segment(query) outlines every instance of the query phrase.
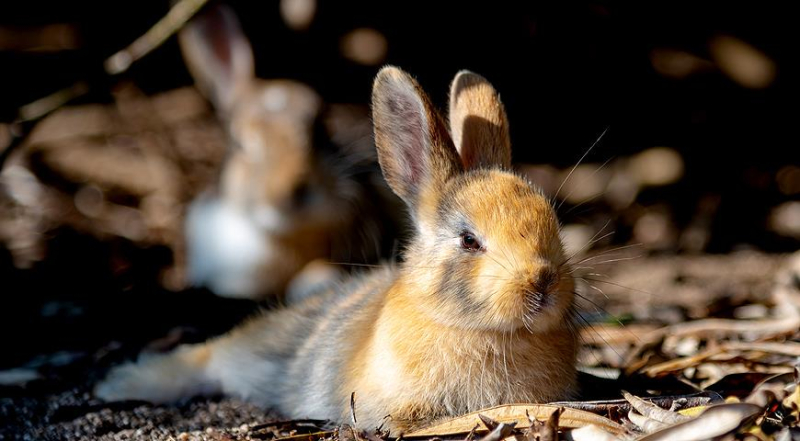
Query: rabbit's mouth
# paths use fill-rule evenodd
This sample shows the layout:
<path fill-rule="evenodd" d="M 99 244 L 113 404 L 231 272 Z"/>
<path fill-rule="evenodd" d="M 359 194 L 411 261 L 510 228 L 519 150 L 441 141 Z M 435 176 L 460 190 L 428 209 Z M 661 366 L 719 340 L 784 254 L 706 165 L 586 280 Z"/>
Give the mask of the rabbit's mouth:
<path fill-rule="evenodd" d="M 566 305 L 570 302 L 569 297 L 558 283 L 553 283 L 545 289 L 537 289 L 533 287 L 523 290 L 522 301 L 521 321 L 524 327 L 533 332 L 544 330 L 563 320 L 565 311 L 570 308 Z"/>
<path fill-rule="evenodd" d="M 526 291 L 524 297 L 524 301 L 526 312 L 536 315 L 539 315 L 552 303 L 551 296 L 537 291 Z"/>

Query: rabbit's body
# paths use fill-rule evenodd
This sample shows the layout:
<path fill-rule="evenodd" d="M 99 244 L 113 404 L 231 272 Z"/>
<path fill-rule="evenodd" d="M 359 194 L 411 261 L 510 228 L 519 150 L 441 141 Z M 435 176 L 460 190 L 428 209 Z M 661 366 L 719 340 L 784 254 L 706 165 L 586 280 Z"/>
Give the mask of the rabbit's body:
<path fill-rule="evenodd" d="M 355 392 L 355 411 L 358 427 L 373 428 L 383 424 L 394 431 L 404 431 L 436 419 L 503 403 L 545 402 L 569 397 L 575 391 L 577 338 L 572 320 L 574 283 L 562 249 L 556 218 L 548 200 L 525 180 L 505 170 L 511 158 L 504 111 L 492 87 L 475 74 L 461 73 L 454 82 L 451 97 L 450 125 L 459 150 L 455 149 L 441 120 L 415 81 L 397 68 L 385 68 L 378 76 L 373 91 L 373 111 L 379 158 L 389 185 L 408 204 L 417 230 L 398 266 L 383 267 L 339 287 L 282 310 L 270 312 L 209 343 L 184 348 L 117 368 L 95 391 L 105 399 L 136 398 L 163 402 L 210 391 L 237 395 L 274 408 L 288 416 L 350 420 L 350 395 Z"/>
<path fill-rule="evenodd" d="M 360 158 L 346 154 L 330 140 L 322 120 L 327 116 L 322 100 L 313 89 L 297 81 L 256 79 L 252 49 L 231 9 L 217 5 L 191 22 L 179 35 L 184 58 L 198 88 L 213 104 L 228 135 L 230 145 L 215 188 L 205 192 L 190 205 L 186 219 L 186 245 L 188 282 L 193 285 L 206 286 L 219 295 L 231 297 L 259 298 L 281 296 L 294 277 L 315 260 L 355 263 L 371 262 L 386 251 L 379 242 L 384 226 L 361 220 L 370 217 L 381 218 L 384 201 L 373 197 L 371 177 L 378 169 Z"/>

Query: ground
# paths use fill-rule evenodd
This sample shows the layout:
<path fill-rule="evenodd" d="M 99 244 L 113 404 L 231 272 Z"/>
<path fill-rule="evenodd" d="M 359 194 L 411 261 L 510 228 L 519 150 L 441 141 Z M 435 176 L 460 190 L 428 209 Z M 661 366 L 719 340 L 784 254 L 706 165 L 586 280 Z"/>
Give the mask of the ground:
<path fill-rule="evenodd" d="M 91 386 L 107 368 L 125 354 L 129 356 L 139 349 L 134 342 L 117 342 L 113 348 L 104 347 L 71 356 L 62 354 L 63 360 L 46 359 L 38 370 L 40 379 L 21 385 L 3 387 L 0 401 L 1 439 L 167 439 L 181 435 L 206 439 L 244 439 L 262 434 L 249 428 L 278 420 L 280 416 L 235 399 L 225 398 L 198 398 L 173 406 L 157 406 L 136 402 L 105 404 L 91 397 Z M 590 298 L 606 311 L 599 314 L 607 317 L 609 311 L 626 320 L 631 334 L 643 328 L 710 316 L 731 316 L 747 310 L 744 305 L 766 305 L 781 265 L 787 263 L 788 257 L 748 251 L 723 255 L 641 257 L 606 265 L 610 283 L 603 291 L 609 297 L 593 294 Z M 583 356 L 587 364 L 597 364 L 595 351 L 587 348 L 619 346 L 618 338 L 608 334 L 598 315 L 593 318 L 600 322 L 597 333 L 587 332 L 586 336 L 600 336 L 599 341 L 586 341 Z M 595 306 L 588 305 L 587 317 L 591 317 Z M 185 339 L 185 335 L 176 337 L 169 344 Z M 594 392 L 586 391 L 587 397 L 592 397 Z"/>

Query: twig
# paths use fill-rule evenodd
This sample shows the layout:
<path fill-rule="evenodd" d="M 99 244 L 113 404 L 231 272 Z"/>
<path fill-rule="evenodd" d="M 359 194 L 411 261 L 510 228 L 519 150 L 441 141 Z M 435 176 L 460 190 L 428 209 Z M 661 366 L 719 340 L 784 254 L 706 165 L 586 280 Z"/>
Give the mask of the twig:
<path fill-rule="evenodd" d="M 800 343 L 792 342 L 784 342 L 780 343 L 776 342 L 728 342 L 722 345 L 726 350 L 753 351 L 785 355 L 795 357 L 800 357 Z"/>
<path fill-rule="evenodd" d="M 182 27 L 209 0 L 179 0 L 162 19 L 153 26 L 143 35 L 125 48 L 115 53 L 104 62 L 104 72 L 111 76 L 125 72 L 130 66 L 164 43 L 164 41 Z M 72 101 L 88 93 L 91 88 L 86 81 L 79 81 L 68 87 L 64 88 L 19 108 L 16 120 L 8 125 L 11 135 L 10 140 L 4 148 L 0 145 L 0 170 L 12 152 L 22 144 L 36 123 L 54 111 Z"/>
<path fill-rule="evenodd" d="M 89 86 L 86 82 L 80 81 L 69 87 L 60 90 L 23 106 L 19 108 L 17 122 L 28 122 L 40 119 L 67 103 L 86 94 L 89 90 Z"/>
<path fill-rule="evenodd" d="M 128 46 L 109 57 L 104 63 L 105 71 L 111 75 L 117 75 L 125 71 L 134 63 L 158 47 L 185 24 L 189 19 L 197 13 L 208 0 L 181 0 L 172 7 L 168 13 L 145 33 Z"/>
<path fill-rule="evenodd" d="M 686 400 L 685 407 L 695 407 L 724 402 L 724 398 L 716 392 L 710 391 L 705 391 L 695 394 L 644 398 L 645 401 L 652 403 L 660 407 L 671 407 L 672 403 L 677 400 Z M 606 413 L 615 408 L 621 412 L 627 412 L 632 408 L 626 400 L 599 400 L 597 401 L 562 401 L 550 403 L 550 404 L 582 410 L 597 413 Z"/>
<path fill-rule="evenodd" d="M 741 352 L 759 352 L 783 355 L 794 357 L 800 357 L 800 343 L 790 342 L 777 343 L 775 342 L 727 342 L 690 356 L 675 359 L 649 366 L 645 368 L 641 369 L 641 373 L 652 377 L 667 372 L 672 372 L 681 370 L 695 366 L 713 357 L 720 355 L 728 355 L 729 357 L 739 357 Z"/>

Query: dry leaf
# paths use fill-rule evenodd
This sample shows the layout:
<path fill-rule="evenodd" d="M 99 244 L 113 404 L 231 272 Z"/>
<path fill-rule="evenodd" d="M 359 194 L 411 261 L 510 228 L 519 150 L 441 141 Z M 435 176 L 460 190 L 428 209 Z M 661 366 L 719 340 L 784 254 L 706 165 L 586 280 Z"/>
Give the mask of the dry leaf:
<path fill-rule="evenodd" d="M 732 403 L 711 406 L 697 418 L 669 427 L 665 429 L 645 436 L 638 440 L 643 441 L 700 441 L 724 435 L 734 430 L 747 420 L 759 414 L 763 411 L 762 407 L 746 403 Z"/>
<path fill-rule="evenodd" d="M 507 423 L 516 422 L 518 428 L 530 427 L 530 424 L 526 412 L 532 417 L 541 420 L 548 419 L 552 413 L 558 410 L 559 406 L 539 404 L 520 404 L 518 405 L 502 405 L 474 412 L 405 434 L 404 438 L 419 437 L 444 436 L 469 432 L 479 420 L 479 414 L 490 418 L 501 423 Z M 577 428 L 593 424 L 615 435 L 625 434 L 625 429 L 620 425 L 608 419 L 589 412 L 564 407 L 559 419 L 560 427 L 565 428 Z"/>
<path fill-rule="evenodd" d="M 690 420 L 690 418 L 679 414 L 679 413 L 663 409 L 657 406 L 631 394 L 625 391 L 621 391 L 623 396 L 640 415 L 648 419 L 657 421 L 657 422 L 669 425 L 675 424 Z"/>

